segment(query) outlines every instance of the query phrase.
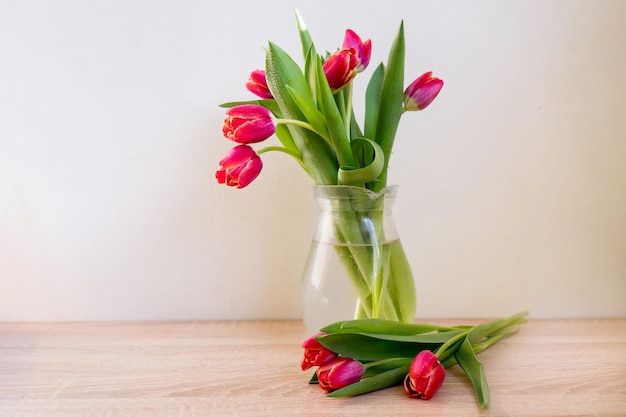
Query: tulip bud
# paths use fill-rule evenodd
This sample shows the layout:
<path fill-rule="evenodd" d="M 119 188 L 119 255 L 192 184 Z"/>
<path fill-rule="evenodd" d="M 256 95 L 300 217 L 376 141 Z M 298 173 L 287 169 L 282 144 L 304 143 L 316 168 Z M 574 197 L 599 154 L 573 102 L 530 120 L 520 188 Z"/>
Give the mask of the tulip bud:
<path fill-rule="evenodd" d="M 406 394 L 412 398 L 418 398 L 427 400 L 434 396 L 444 382 L 445 376 L 445 370 L 436 356 L 431 351 L 423 350 L 415 357 L 410 366 L 409 372 L 404 381 L 404 386 Z"/>
<path fill-rule="evenodd" d="M 246 84 L 246 88 L 251 92 L 260 97 L 264 99 L 273 99 L 273 96 L 269 89 L 267 84 L 265 71 L 261 70 L 256 70 L 251 73 L 249 79 Z"/>
<path fill-rule="evenodd" d="M 432 72 L 427 72 L 419 77 L 408 86 L 404 92 L 404 111 L 411 111 L 422 110 L 425 108 L 436 98 L 444 84 L 442 80 L 432 76 Z"/>
<path fill-rule="evenodd" d="M 361 72 L 366 69 L 370 61 L 371 55 L 371 40 L 369 39 L 364 42 L 361 39 L 355 32 L 348 28 L 346 31 L 344 40 L 342 48 L 351 48 L 355 50 L 356 54 L 360 61 L 358 65 L 355 69 L 356 73 Z"/>
<path fill-rule="evenodd" d="M 320 387 L 325 390 L 332 391 L 346 386 L 359 381 L 364 373 L 364 366 L 359 362 L 353 359 L 345 357 L 338 357 L 320 366 L 316 372 Z"/>
<path fill-rule="evenodd" d="M 247 104 L 233 107 L 227 110 L 223 128 L 223 134 L 228 138 L 238 143 L 247 144 L 259 142 L 268 138 L 275 133 L 275 127 L 272 120 L 270 111 L 264 107 L 252 104 Z"/>
<path fill-rule="evenodd" d="M 235 147 L 219 162 L 220 168 L 216 171 L 215 176 L 220 184 L 224 184 L 238 188 L 243 188 L 252 182 L 259 174 L 262 168 L 262 162 L 260 158 L 252 148 L 246 145 L 240 145 Z"/>
<path fill-rule="evenodd" d="M 329 56 L 323 64 L 323 69 L 331 89 L 334 93 L 345 86 L 355 77 L 357 73 L 356 69 L 360 62 L 355 49 L 349 48 L 345 48 L 337 51 Z"/>
<path fill-rule="evenodd" d="M 305 349 L 301 364 L 302 371 L 315 366 L 319 366 L 337 357 L 337 354 L 329 350 L 320 344 L 320 343 L 315 337 L 324 334 L 320 333 L 307 339 L 302 343 L 302 347 Z"/>

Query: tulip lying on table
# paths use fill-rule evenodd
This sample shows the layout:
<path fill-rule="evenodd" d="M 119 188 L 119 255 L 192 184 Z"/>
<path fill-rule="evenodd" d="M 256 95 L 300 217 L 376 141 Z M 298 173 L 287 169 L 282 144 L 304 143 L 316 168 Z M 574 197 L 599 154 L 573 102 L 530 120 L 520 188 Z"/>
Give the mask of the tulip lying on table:
<path fill-rule="evenodd" d="M 418 398 L 426 400 L 432 398 L 442 385 L 445 379 L 445 370 L 439 361 L 437 356 L 428 350 L 423 350 L 415 356 L 409 368 L 409 371 L 404 380 L 404 386 L 406 394 L 412 398 Z"/>
<path fill-rule="evenodd" d="M 503 338 L 517 332 L 520 325 L 526 322 L 527 311 L 512 316 L 473 326 L 459 326 L 447 327 L 424 324 L 406 323 L 374 319 L 363 319 L 338 322 L 325 327 L 303 343 L 304 353 L 302 369 L 319 366 L 310 383 L 319 383 L 322 388 L 330 392 L 327 396 L 336 397 L 360 395 L 392 386 L 404 384 L 405 393 L 412 398 L 431 399 L 445 381 L 445 368 L 458 364 L 470 379 L 476 393 L 478 403 L 482 408 L 489 405 L 489 390 L 483 366 L 475 356 Z"/>

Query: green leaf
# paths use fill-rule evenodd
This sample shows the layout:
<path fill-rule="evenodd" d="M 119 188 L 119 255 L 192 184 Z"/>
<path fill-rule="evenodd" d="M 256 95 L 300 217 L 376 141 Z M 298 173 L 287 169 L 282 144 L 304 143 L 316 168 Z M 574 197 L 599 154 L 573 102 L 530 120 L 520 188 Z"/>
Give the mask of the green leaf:
<path fill-rule="evenodd" d="M 381 95 L 384 73 L 384 65 L 381 63 L 374 72 L 371 77 L 366 90 L 366 95 L 364 131 L 364 136 L 371 138 L 375 138 L 379 114 Z"/>
<path fill-rule="evenodd" d="M 358 334 L 376 339 L 399 342 L 414 343 L 437 344 L 442 344 L 444 343 L 453 337 L 463 333 L 463 330 L 458 329 L 444 332 L 436 332 L 417 335 L 408 335 L 386 334 L 372 334 L 359 332 Z"/>
<path fill-rule="evenodd" d="M 509 317 L 477 325 L 469 332 L 468 337 L 471 344 L 475 344 L 492 334 L 496 333 L 514 323 L 521 323 L 525 322 L 524 317 L 529 313 L 525 311 Z"/>
<path fill-rule="evenodd" d="M 269 88 L 283 113 L 283 117 L 298 119 L 302 115 L 297 105 L 293 100 L 287 88 L 289 86 L 302 94 L 310 94 L 307 82 L 300 68 L 286 52 L 270 41 L 266 56 L 266 77 Z"/>
<path fill-rule="evenodd" d="M 379 191 L 387 186 L 387 172 L 389 164 L 389 160 L 393 146 L 395 136 L 402 113 L 403 99 L 404 68 L 405 56 L 405 44 L 403 23 L 401 23 L 398 33 L 391 47 L 384 75 L 381 94 L 380 109 L 377 120 L 375 140 L 379 143 L 385 154 L 385 166 L 377 182 L 373 186 L 373 191 Z"/>
<path fill-rule="evenodd" d="M 487 407 L 489 403 L 489 389 L 486 377 L 482 363 L 477 359 L 471 344 L 468 338 L 465 339 L 455 353 L 455 357 L 459 365 L 468 376 L 473 384 L 479 405 L 483 408 Z"/>
<path fill-rule="evenodd" d="M 299 107 L 307 121 L 311 124 L 318 134 L 323 137 L 326 141 L 330 143 L 330 139 L 325 117 L 316 107 L 311 96 L 307 96 L 287 85 L 287 89 L 296 103 Z"/>
<path fill-rule="evenodd" d="M 403 366 L 409 366 L 414 358 L 390 358 L 384 360 L 366 363 L 363 378 L 372 377 L 396 368 Z"/>
<path fill-rule="evenodd" d="M 295 8 L 295 12 L 302 48 L 303 56 L 306 58 L 309 51 L 313 44 L 312 39 L 306 24 L 302 16 L 299 11 Z"/>
<path fill-rule="evenodd" d="M 375 376 L 363 379 L 362 380 L 330 393 L 327 397 L 337 397 L 354 396 L 364 394 L 400 384 L 404 379 L 408 372 L 410 365 L 405 365 L 379 374 Z"/>
<path fill-rule="evenodd" d="M 391 320 L 373 319 L 357 319 L 337 322 L 324 327 L 320 331 L 326 333 L 344 332 L 378 334 L 411 335 L 415 335 L 427 333 L 455 330 L 455 328 L 424 324 L 395 322 Z"/>
<path fill-rule="evenodd" d="M 281 117 L 280 113 L 280 109 L 278 105 L 275 100 L 271 99 L 262 99 L 258 100 L 239 101 L 223 103 L 219 105 L 219 107 L 226 108 L 230 108 L 241 105 L 256 104 L 265 107 L 273 113 L 275 117 Z"/>
<path fill-rule="evenodd" d="M 356 138 L 351 143 L 351 147 L 353 151 L 362 144 L 369 146 L 372 150 L 373 155 L 373 159 L 371 163 L 361 168 L 344 167 L 340 167 L 338 173 L 338 180 L 340 185 L 348 185 L 361 186 L 368 182 L 374 181 L 381 172 L 384 166 L 384 154 L 378 143 L 366 138 Z"/>
<path fill-rule="evenodd" d="M 435 350 L 442 343 L 422 343 L 403 341 L 395 341 L 382 338 L 389 335 L 370 335 L 351 333 L 333 333 L 318 337 L 317 340 L 328 349 L 341 355 L 347 356 L 360 361 L 375 361 L 390 358 L 413 358 L 418 353 L 423 350 Z"/>
<path fill-rule="evenodd" d="M 311 94 L 311 96 L 314 102 L 317 103 L 316 78 L 316 73 L 317 61 L 319 58 L 317 52 L 312 44 L 305 57 L 304 72 Z"/>
<path fill-rule="evenodd" d="M 327 80 L 323 71 L 321 60 L 318 57 L 316 67 L 316 89 L 318 104 L 325 117 L 332 143 L 340 166 L 349 167 L 353 167 L 354 163 L 346 126 L 344 121 L 338 108 Z"/>
<path fill-rule="evenodd" d="M 416 301 L 415 286 L 413 282 L 413 277 L 408 260 L 400 240 L 399 239 L 386 246 L 389 251 L 389 264 L 391 268 L 391 275 L 394 279 L 389 282 L 388 292 L 399 320 L 407 322 L 414 320 Z"/>
<path fill-rule="evenodd" d="M 280 109 L 283 118 L 303 120 L 304 116 L 298 105 L 294 100 L 287 86 L 305 95 L 310 93 L 308 84 L 301 70 L 289 55 L 274 43 L 270 42 L 266 55 L 266 77 L 268 85 Z M 302 156 L 302 161 L 308 172 L 316 184 L 336 184 L 338 166 L 336 156 L 325 140 L 315 133 L 301 127 L 290 125 L 289 130 L 298 151 Z"/>

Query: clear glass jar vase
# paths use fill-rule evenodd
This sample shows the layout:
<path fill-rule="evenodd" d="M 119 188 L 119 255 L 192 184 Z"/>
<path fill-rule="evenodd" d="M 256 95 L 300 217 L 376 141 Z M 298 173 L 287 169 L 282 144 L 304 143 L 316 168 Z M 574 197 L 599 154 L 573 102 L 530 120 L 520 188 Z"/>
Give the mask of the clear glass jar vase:
<path fill-rule="evenodd" d="M 397 232 L 393 218 L 392 207 L 397 194 L 398 186 L 387 187 L 377 194 L 365 188 L 350 186 L 314 186 L 314 194 L 320 210 L 317 226 L 305 267 L 301 287 L 301 300 L 303 321 L 308 332 L 314 333 L 324 326 L 337 321 L 359 318 L 378 318 L 410 323 L 414 320 L 416 304 L 415 285 L 411 269 Z"/>

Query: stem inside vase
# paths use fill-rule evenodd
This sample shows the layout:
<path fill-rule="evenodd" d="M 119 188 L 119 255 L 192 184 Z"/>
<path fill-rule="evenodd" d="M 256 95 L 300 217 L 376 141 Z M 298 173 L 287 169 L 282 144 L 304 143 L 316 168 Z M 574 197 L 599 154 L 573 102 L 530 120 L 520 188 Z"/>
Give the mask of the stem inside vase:
<path fill-rule="evenodd" d="M 359 187 L 343 186 L 316 186 L 314 190 L 316 199 L 320 207 L 318 226 L 312 244 L 303 278 L 302 289 L 303 318 L 309 330 L 314 331 L 331 322 L 355 318 L 379 318 L 404 322 L 413 322 L 415 313 L 415 287 L 410 266 L 395 227 L 391 208 L 397 192 L 397 187 L 389 187 L 377 193 Z M 348 306 L 337 306 L 339 302 Z"/>

